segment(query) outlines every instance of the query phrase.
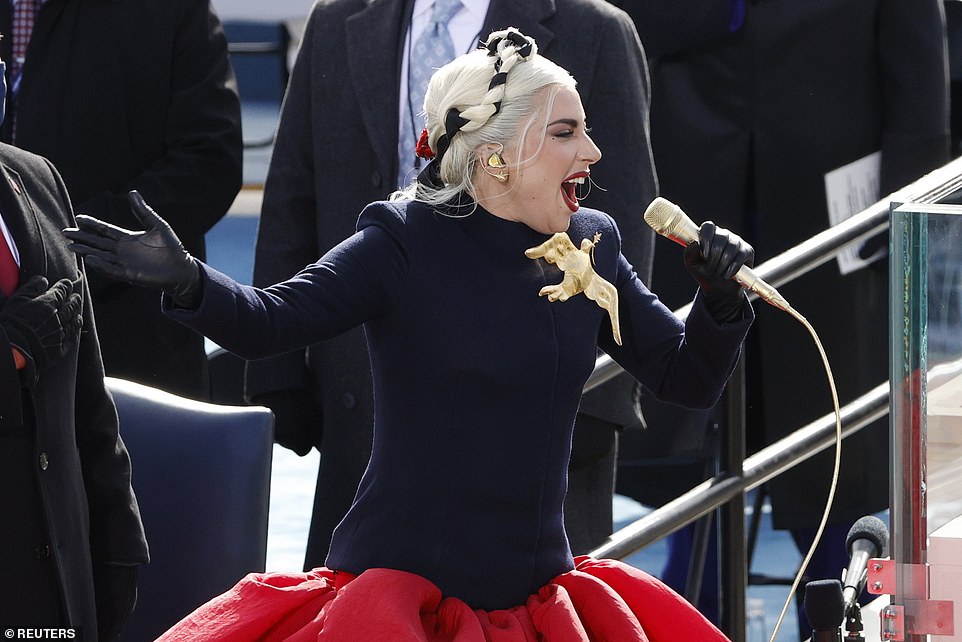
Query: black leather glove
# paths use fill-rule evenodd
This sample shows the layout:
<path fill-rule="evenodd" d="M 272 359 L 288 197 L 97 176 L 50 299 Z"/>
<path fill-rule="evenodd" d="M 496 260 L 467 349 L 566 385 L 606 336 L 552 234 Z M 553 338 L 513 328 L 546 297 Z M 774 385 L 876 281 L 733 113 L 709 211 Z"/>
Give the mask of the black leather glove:
<path fill-rule="evenodd" d="M 684 252 L 685 265 L 700 286 L 705 304 L 713 318 L 720 323 L 734 321 L 740 317 L 745 298 L 743 288 L 732 278 L 743 265 L 752 266 L 754 261 L 754 249 L 739 236 L 723 228 L 719 228 L 712 221 L 706 221 L 699 227 L 699 241 L 688 244 Z"/>
<path fill-rule="evenodd" d="M 314 400 L 310 392 L 304 389 L 278 390 L 251 398 L 251 403 L 268 407 L 274 413 L 275 419 L 274 441 L 303 457 L 316 445 L 320 445 L 323 428 L 322 410 Z"/>
<path fill-rule="evenodd" d="M 128 196 L 133 214 L 146 228 L 142 231 L 130 231 L 88 216 L 80 215 L 76 217 L 78 227 L 64 230 L 65 235 L 73 242 L 68 244 L 69 249 L 83 256 L 88 267 L 111 278 L 140 286 L 159 288 L 172 296 L 176 304 L 186 307 L 196 307 L 200 292 L 200 277 L 198 264 L 185 249 L 171 227 L 148 206 L 137 191 L 131 191 Z"/>
<path fill-rule="evenodd" d="M 138 570 L 136 566 L 113 565 L 95 562 L 93 567 L 98 635 L 100 641 L 111 641 L 119 635 L 134 609 L 137 598 L 137 578 Z"/>
<path fill-rule="evenodd" d="M 40 275 L 34 275 L 16 290 L 0 307 L 0 322 L 11 344 L 23 354 L 27 362 L 22 375 L 22 381 L 31 386 L 50 365 L 64 356 L 79 338 L 82 322 L 82 303 L 80 295 L 74 292 L 71 280 L 64 278 L 48 288 L 48 280 Z"/>

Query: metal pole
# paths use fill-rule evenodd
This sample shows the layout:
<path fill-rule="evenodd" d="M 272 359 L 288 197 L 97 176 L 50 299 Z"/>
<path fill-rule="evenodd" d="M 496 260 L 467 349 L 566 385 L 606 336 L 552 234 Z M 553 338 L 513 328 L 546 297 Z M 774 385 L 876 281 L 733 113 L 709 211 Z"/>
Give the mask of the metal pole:
<path fill-rule="evenodd" d="M 728 474 L 709 479 L 656 510 L 612 534 L 607 542 L 590 553 L 593 557 L 621 559 L 663 538 L 735 497 L 762 484 L 821 451 L 834 445 L 835 435 L 835 414 L 828 414 L 746 458 L 740 476 Z M 847 437 L 888 413 L 889 391 L 888 383 L 883 383 L 842 408 L 843 437 Z"/>
<path fill-rule="evenodd" d="M 722 628 L 734 642 L 744 642 L 746 637 L 745 615 L 746 611 L 747 565 L 744 516 L 745 512 L 744 493 L 738 493 L 719 509 L 719 549 L 720 574 L 722 590 Z M 726 426 L 722 432 L 721 473 L 736 473 L 743 470 L 746 446 L 745 431 L 746 418 L 745 383 L 745 361 L 743 353 L 738 361 L 728 384 L 726 394 Z"/>

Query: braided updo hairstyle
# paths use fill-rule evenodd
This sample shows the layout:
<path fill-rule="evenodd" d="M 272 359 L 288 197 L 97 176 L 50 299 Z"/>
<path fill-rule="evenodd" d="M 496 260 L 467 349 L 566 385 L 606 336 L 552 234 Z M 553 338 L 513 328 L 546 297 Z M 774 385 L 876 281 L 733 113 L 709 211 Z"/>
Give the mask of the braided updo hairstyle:
<path fill-rule="evenodd" d="M 435 157 L 416 182 L 391 196 L 395 200 L 417 200 L 438 205 L 449 202 L 461 192 L 474 193 L 472 178 L 478 161 L 478 147 L 487 144 L 504 144 L 517 141 L 518 150 L 528 129 L 540 113 L 535 101 L 543 89 L 551 92 L 547 103 L 550 107 L 554 93 L 563 87 L 575 88 L 575 80 L 566 70 L 537 54 L 537 44 L 515 28 L 491 33 L 483 47 L 455 59 L 435 72 L 429 82 L 424 101 L 429 145 Z"/>

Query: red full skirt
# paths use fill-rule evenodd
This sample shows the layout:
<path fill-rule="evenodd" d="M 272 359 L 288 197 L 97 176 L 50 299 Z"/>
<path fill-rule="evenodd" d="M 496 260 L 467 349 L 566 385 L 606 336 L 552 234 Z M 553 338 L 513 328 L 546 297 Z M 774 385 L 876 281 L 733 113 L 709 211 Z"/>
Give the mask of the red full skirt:
<path fill-rule="evenodd" d="M 729 640 L 677 593 L 647 573 L 617 561 L 577 557 L 575 570 L 557 576 L 521 605 L 491 612 L 472 608 L 457 598 L 443 596 L 434 584 L 418 575 L 390 569 L 371 569 L 356 577 L 321 567 L 306 573 L 250 574 L 225 593 L 198 608 L 158 639 L 163 642 L 317 641 L 463 642 L 667 642 L 679 641 L 722 642 Z"/>

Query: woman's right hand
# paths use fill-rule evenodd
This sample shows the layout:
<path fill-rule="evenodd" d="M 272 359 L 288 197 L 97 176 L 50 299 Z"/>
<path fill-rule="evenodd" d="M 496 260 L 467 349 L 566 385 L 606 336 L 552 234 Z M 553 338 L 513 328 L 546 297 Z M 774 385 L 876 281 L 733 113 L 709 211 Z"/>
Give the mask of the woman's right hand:
<path fill-rule="evenodd" d="M 160 288 L 179 301 L 190 300 L 198 291 L 200 283 L 199 267 L 193 257 L 187 252 L 170 226 L 147 205 L 136 190 L 128 194 L 132 212 L 145 229 L 141 231 L 127 230 L 86 215 L 77 215 L 77 228 L 65 228 L 64 232 L 70 241 L 68 248 L 84 257 L 87 267 L 114 279 L 140 286 Z"/>

